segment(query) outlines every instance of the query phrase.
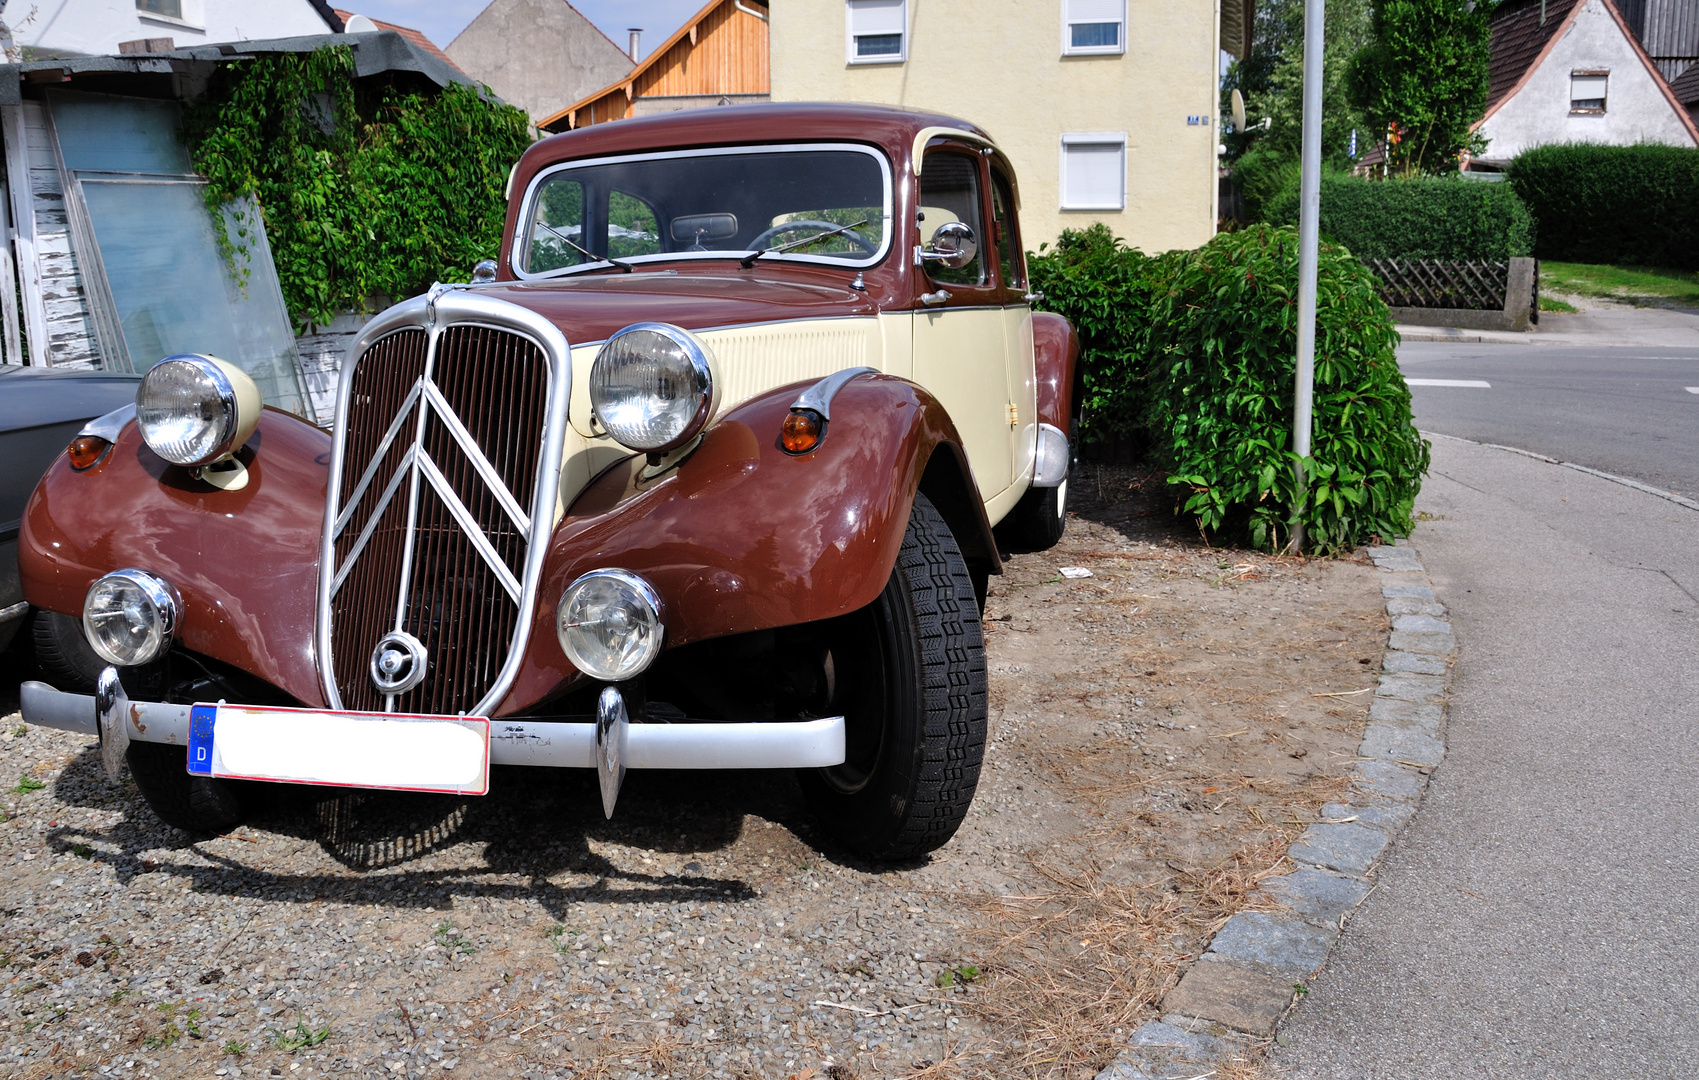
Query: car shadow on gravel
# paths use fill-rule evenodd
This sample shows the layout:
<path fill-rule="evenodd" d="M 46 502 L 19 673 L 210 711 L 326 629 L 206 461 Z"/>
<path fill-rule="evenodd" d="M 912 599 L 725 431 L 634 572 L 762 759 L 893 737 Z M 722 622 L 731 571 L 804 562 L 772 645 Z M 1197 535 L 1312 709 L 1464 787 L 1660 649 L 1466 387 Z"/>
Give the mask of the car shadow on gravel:
<path fill-rule="evenodd" d="M 194 837 L 157 821 L 127 775 L 116 787 L 103 774 L 97 749 L 91 745 L 65 764 L 52 786 L 55 799 L 70 806 L 122 811 L 122 818 L 105 830 L 50 825 L 44 837 L 50 848 L 110 865 L 123 885 L 142 874 L 171 874 L 198 892 L 289 902 L 306 900 L 448 910 L 456 898 L 534 900 L 556 920 L 583 902 L 628 903 L 738 902 L 761 896 L 761 871 L 751 864 L 711 873 L 692 860 L 678 873 L 641 873 L 628 864 L 655 856 L 695 855 L 725 863 L 752 817 L 788 830 L 815 858 L 870 873 L 903 871 L 925 863 L 868 864 L 833 849 L 810 818 L 798 787 L 789 772 L 642 772 L 628 775 L 613 821 L 603 818 L 595 775 L 591 771 L 498 767 L 492 770 L 490 795 L 479 798 L 270 785 L 246 785 L 251 811 L 246 824 L 224 837 Z M 280 873 L 267 863 L 301 866 L 303 853 L 312 849 L 323 855 L 321 873 Z M 637 856 L 620 865 L 596 849 L 609 847 Z"/>

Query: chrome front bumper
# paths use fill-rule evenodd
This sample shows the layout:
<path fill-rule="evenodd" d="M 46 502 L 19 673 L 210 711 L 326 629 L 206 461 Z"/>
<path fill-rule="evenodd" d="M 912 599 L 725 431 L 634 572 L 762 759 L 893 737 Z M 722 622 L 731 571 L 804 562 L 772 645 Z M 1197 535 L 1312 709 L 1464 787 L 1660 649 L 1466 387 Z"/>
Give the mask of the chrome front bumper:
<path fill-rule="evenodd" d="M 778 723 L 731 723 L 627 724 L 617 755 L 625 769 L 763 769 L 827 767 L 845 761 L 844 718 Z M 188 746 L 192 706 L 127 700 L 113 675 L 109 686 L 103 677 L 100 695 L 93 696 L 61 692 L 42 682 L 23 682 L 21 689 L 22 718 L 29 724 L 98 736 L 109 771 L 117 766 L 127 741 L 142 741 Z M 581 768 L 598 768 L 597 723 L 562 722 L 499 718 L 490 720 L 490 760 L 491 764 Z"/>

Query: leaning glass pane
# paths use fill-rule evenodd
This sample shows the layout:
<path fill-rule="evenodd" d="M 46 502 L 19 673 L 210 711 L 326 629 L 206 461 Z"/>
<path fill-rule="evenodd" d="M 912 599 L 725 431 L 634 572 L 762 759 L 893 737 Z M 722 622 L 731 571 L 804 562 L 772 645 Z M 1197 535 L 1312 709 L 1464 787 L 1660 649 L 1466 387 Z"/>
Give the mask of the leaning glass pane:
<path fill-rule="evenodd" d="M 308 415 L 296 364 L 295 342 L 257 208 L 247 199 L 226 207 L 220 226 L 229 238 L 229 258 L 221 248 L 199 183 L 130 181 L 83 178 L 81 187 L 128 349 L 137 370 L 144 370 L 164 357 L 181 352 L 207 353 L 233 362 L 254 378 L 266 403 L 302 415 Z"/>
<path fill-rule="evenodd" d="M 179 114 L 176 102 L 53 90 L 49 97 L 53 121 L 66 167 L 72 171 L 189 175 L 194 172 L 187 149 L 178 137 Z"/>

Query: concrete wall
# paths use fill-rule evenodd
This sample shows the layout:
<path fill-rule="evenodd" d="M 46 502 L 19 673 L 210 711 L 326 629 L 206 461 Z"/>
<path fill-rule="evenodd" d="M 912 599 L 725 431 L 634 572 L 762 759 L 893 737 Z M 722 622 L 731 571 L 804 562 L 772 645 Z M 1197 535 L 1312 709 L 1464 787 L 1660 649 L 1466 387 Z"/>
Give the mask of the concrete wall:
<path fill-rule="evenodd" d="M 330 33 L 330 27 L 306 0 L 181 0 L 182 20 L 137 11 L 135 0 L 31 0 L 27 3 L 15 1 L 5 5 L 3 19 L 11 31 L 11 41 L 3 43 L 8 51 L 27 50 L 8 57 L 13 60 L 74 55 L 116 54 L 122 41 L 170 37 L 176 47 Z"/>
<path fill-rule="evenodd" d="M 1217 14 L 1215 0 L 1133 0 L 1128 6 L 1127 49 L 1123 55 L 1062 56 L 1062 0 L 908 0 L 909 46 L 905 64 L 847 64 L 845 0 L 784 0 L 771 6 L 771 96 L 774 101 L 829 100 L 868 101 L 940 110 L 983 126 L 1010 156 L 1018 172 L 1024 245 L 1033 250 L 1062 231 L 1099 221 L 1147 252 L 1199 246 L 1215 234 L 1217 177 Z M 1124 210 L 1060 210 L 1059 182 L 1062 133 L 1123 132 L 1127 140 L 1127 196 Z M 1188 126 L 1188 115 L 1208 122 Z"/>
<path fill-rule="evenodd" d="M 1529 147 L 1551 143 L 1588 142 L 1622 145 L 1651 142 L 1682 146 L 1695 146 L 1694 137 L 1601 0 L 1589 0 L 1526 83 L 1479 126 L 1489 143 L 1482 160 L 1507 161 Z M 1575 71 L 1609 70 L 1607 107 L 1603 114 L 1570 114 L 1571 74 Z"/>
<path fill-rule="evenodd" d="M 502 99 L 525 110 L 535 122 L 553 114 L 626 75 L 635 66 L 625 52 L 564 0 L 495 0 L 444 49 L 454 63 L 473 78 L 489 85 Z"/>

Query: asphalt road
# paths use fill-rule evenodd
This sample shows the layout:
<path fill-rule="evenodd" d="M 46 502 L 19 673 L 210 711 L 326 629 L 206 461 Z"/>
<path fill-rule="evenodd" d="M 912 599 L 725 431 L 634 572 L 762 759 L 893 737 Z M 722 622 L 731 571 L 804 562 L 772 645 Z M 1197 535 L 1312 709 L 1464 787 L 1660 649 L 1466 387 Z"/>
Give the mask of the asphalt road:
<path fill-rule="evenodd" d="M 1445 761 L 1436 771 L 1422 807 L 1382 864 L 1372 890 L 1309 994 L 1291 1016 L 1273 1058 L 1279 1075 L 1328 1079 L 1692 1077 L 1699 1059 L 1699 696 L 1699 544 L 1699 512 L 1619 484 L 1501 450 L 1440 439 L 1417 508 L 1427 514 L 1411 540 L 1450 611 L 1460 646 Z M 1491 380 L 1507 369 L 1473 370 Z M 1609 463 L 1624 471 L 1639 457 Z"/>
<path fill-rule="evenodd" d="M 1521 448 L 1620 475 L 1699 499 L 1699 394 L 1687 388 L 1699 388 L 1699 349 L 1482 344 L 1407 343 L 1399 348 L 1400 365 L 1408 380 L 1487 382 L 1487 387 L 1412 385 L 1417 422 L 1421 430 Z"/>

